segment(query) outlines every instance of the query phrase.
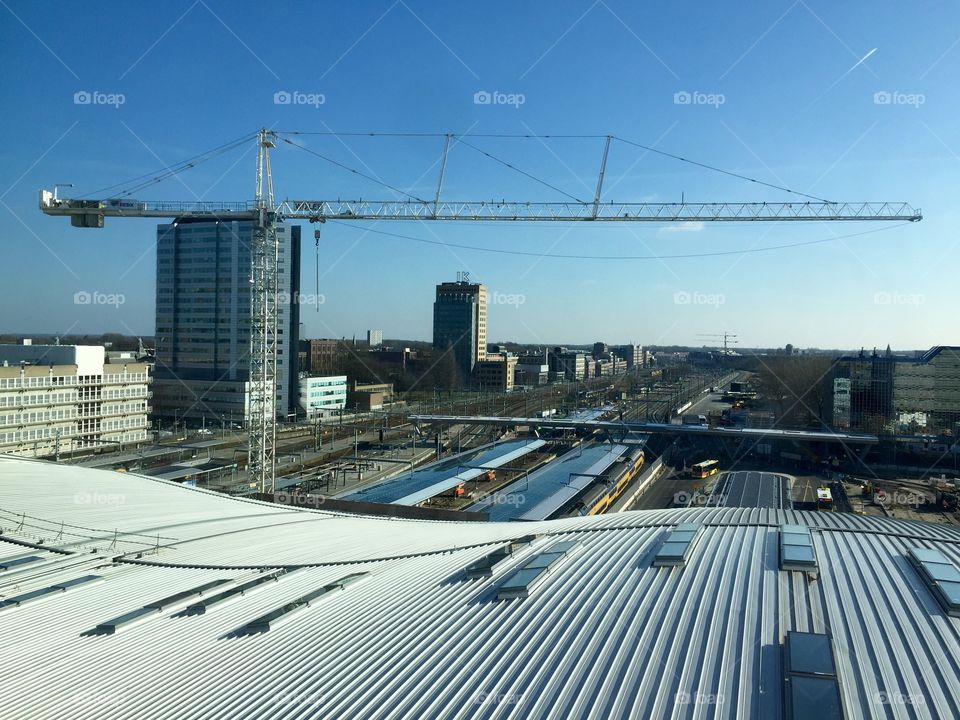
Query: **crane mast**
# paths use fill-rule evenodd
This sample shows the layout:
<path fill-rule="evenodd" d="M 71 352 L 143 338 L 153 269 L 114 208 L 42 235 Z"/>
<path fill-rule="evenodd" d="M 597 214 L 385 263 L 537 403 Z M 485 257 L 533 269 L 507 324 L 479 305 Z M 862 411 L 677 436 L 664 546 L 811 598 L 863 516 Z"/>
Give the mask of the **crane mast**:
<path fill-rule="evenodd" d="M 249 398 L 248 473 L 255 480 L 261 493 L 273 492 L 275 473 L 278 320 L 278 273 L 279 251 L 269 150 L 275 146 L 273 135 L 265 129 L 259 131 L 255 202 L 256 214 L 251 233 Z"/>
<path fill-rule="evenodd" d="M 40 190 L 40 211 L 51 216 L 70 216 L 72 226 L 102 228 L 105 217 L 231 220 L 251 221 L 249 402 L 248 415 L 249 476 L 261 492 L 274 491 L 276 446 L 279 259 L 277 223 L 286 220 L 305 220 L 313 222 L 361 220 L 555 222 L 652 222 L 921 221 L 921 211 L 904 202 L 803 202 L 645 203 L 601 201 L 601 194 L 611 136 L 606 137 L 595 195 L 591 201 L 533 202 L 506 200 L 449 201 L 440 199 L 451 136 L 446 134 L 436 194 L 432 200 L 275 200 L 269 151 L 276 147 L 277 133 L 262 127 L 257 134 L 258 152 L 255 196 L 252 202 L 143 201 L 124 198 L 90 199 L 59 198 L 56 191 Z"/>

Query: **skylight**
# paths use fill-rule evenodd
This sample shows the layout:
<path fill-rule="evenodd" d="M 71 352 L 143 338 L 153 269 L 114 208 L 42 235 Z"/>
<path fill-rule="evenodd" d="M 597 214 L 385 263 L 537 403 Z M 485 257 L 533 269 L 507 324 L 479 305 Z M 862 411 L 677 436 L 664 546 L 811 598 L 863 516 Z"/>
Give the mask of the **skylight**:
<path fill-rule="evenodd" d="M 844 715 L 834 655 L 830 636 L 825 634 L 788 631 L 784 645 L 785 699 L 788 717 L 792 720 L 842 720 Z"/>
<path fill-rule="evenodd" d="M 787 571 L 816 571 L 817 567 L 816 556 L 809 528 L 805 526 L 786 524 L 781 526 L 779 540 L 780 569 Z"/>
<path fill-rule="evenodd" d="M 664 567 L 683 566 L 702 526 L 694 523 L 684 523 L 676 526 L 673 531 L 668 534 L 666 539 L 657 552 L 651 564 L 655 567 Z"/>
<path fill-rule="evenodd" d="M 923 548 L 911 548 L 907 556 L 936 599 L 947 614 L 954 617 L 960 617 L 960 572 L 954 564 L 938 550 Z"/>
<path fill-rule="evenodd" d="M 536 555 L 529 559 L 513 572 L 498 588 L 497 595 L 498 600 L 528 597 L 529 593 L 553 571 L 560 561 L 579 545 L 579 541 L 573 540 L 556 542 L 543 552 Z"/>

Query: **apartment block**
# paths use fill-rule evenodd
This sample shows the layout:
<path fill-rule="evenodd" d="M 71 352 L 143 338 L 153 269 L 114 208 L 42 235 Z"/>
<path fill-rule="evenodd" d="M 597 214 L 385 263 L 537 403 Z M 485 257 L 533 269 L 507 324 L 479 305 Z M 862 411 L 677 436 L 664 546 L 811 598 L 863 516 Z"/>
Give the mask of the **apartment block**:
<path fill-rule="evenodd" d="M 83 346 L 2 345 L 0 349 L 0 452 L 30 457 L 50 457 L 99 448 L 114 448 L 146 441 L 149 436 L 150 366 L 135 362 L 107 363 L 103 346 Z"/>

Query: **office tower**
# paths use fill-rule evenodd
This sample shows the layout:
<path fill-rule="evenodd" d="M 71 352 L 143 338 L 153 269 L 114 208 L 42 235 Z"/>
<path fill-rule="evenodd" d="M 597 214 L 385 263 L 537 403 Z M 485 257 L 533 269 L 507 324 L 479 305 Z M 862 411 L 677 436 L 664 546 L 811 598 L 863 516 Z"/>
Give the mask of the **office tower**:
<path fill-rule="evenodd" d="M 206 221 L 181 220 L 158 226 L 157 249 L 156 355 L 154 416 L 165 419 L 183 419 L 238 423 L 246 420 L 248 410 L 250 330 L 250 242 L 253 225 L 250 221 Z M 299 396 L 297 358 L 299 323 L 299 268 L 300 226 L 278 225 L 277 230 L 279 248 L 277 384 L 277 416 L 284 416 L 294 410 Z"/>
<path fill-rule="evenodd" d="M 486 358 L 487 336 L 486 320 L 487 316 L 487 292 L 484 284 L 470 283 L 465 273 L 455 282 L 445 282 L 436 286 L 436 299 L 434 305 L 433 343 L 435 350 L 441 353 L 452 349 L 461 383 L 468 384 L 475 364 Z"/>

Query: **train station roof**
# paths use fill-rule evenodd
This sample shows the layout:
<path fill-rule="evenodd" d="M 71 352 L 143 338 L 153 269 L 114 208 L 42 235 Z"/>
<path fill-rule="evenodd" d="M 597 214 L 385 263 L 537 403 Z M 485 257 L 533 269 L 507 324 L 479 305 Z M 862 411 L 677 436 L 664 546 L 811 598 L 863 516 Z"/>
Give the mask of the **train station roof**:
<path fill-rule="evenodd" d="M 763 717 L 857 717 L 960 717 L 960 631 L 954 575 L 960 565 L 960 529 L 954 526 L 843 514 L 752 508 L 687 508 L 524 523 L 459 523 L 373 517 L 271 505 L 126 473 L 0 457 L 0 659 L 4 668 L 0 718 L 376 718 Z M 786 557 L 804 569 L 784 569 Z"/>
<path fill-rule="evenodd" d="M 341 499 L 407 505 L 414 505 L 437 495 L 462 483 L 480 477 L 486 470 L 500 468 L 521 457 L 543 447 L 547 443 L 539 439 L 520 439 L 482 446 L 395 476 L 362 489 L 341 495 Z"/>
<path fill-rule="evenodd" d="M 597 480 L 600 475 L 608 470 L 628 449 L 626 445 L 598 443 L 573 449 L 526 476 L 520 477 L 509 485 L 470 506 L 468 510 L 476 512 L 487 512 L 491 521 L 524 520 L 544 520 L 563 507 Z"/>

